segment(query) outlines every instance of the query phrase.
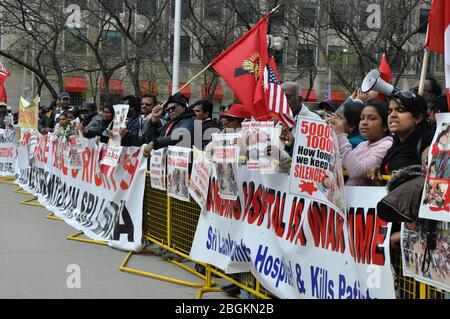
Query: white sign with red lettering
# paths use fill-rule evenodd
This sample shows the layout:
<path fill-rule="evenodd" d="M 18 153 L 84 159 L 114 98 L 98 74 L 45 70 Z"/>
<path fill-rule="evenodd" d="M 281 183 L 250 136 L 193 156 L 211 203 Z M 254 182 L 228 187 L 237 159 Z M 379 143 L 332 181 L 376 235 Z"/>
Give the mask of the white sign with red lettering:
<path fill-rule="evenodd" d="M 336 135 L 332 131 L 325 121 L 312 119 L 303 117 L 298 117 L 297 126 L 290 178 L 290 190 L 291 194 L 307 196 L 332 206 L 343 216 L 345 215 L 345 197 L 344 182 Z"/>

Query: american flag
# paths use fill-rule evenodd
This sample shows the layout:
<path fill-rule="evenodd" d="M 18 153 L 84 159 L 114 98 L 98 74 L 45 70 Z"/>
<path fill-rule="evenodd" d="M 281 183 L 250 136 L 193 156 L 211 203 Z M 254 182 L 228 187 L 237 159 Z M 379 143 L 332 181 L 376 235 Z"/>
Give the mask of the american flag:
<path fill-rule="evenodd" d="M 265 68 L 264 77 L 264 87 L 266 99 L 266 103 L 270 112 L 276 113 L 280 119 L 284 124 L 290 128 L 294 126 L 295 120 L 291 109 L 287 102 L 287 100 L 283 90 L 275 72 L 272 66 L 268 64 Z"/>

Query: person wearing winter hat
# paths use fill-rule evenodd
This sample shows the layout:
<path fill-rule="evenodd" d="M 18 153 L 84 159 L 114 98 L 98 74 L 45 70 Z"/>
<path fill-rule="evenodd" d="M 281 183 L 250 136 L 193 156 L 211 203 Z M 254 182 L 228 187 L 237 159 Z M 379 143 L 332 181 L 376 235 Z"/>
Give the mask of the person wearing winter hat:
<path fill-rule="evenodd" d="M 151 124 L 148 127 L 145 135 L 141 137 L 127 134 L 122 138 L 122 145 L 127 146 L 133 145 L 138 146 L 144 145 L 144 156 L 149 157 L 152 149 L 157 149 L 181 143 L 183 147 L 191 147 L 194 142 L 194 127 L 195 115 L 193 111 L 189 109 L 187 100 L 182 93 L 177 93 L 169 97 L 169 100 L 164 104 L 168 106 L 164 109 L 164 105 L 158 105 L 153 108 Z M 169 114 L 169 120 L 163 127 L 161 124 L 161 118 L 165 112 Z M 187 133 L 189 132 L 189 138 Z"/>

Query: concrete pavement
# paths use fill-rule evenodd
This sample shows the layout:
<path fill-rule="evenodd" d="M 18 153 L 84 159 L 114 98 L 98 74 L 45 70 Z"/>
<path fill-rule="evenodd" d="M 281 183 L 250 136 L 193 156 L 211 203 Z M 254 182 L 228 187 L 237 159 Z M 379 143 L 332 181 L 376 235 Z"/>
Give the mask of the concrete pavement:
<path fill-rule="evenodd" d="M 125 252 L 108 247 L 67 240 L 65 237 L 77 231 L 62 221 L 55 221 L 44 218 L 49 212 L 43 208 L 18 204 L 20 201 L 31 198 L 29 196 L 10 192 L 17 186 L 0 184 L 0 299 L 21 298 L 116 298 L 120 299 L 137 298 L 155 298 L 186 299 L 195 298 L 198 289 L 174 284 L 119 271 L 118 267 L 126 256 Z M 188 281 L 201 282 L 199 278 L 151 254 L 134 255 L 127 266 Z M 68 288 L 67 283 L 74 271 L 67 267 L 71 265 L 80 266 L 80 288 Z M 205 299 L 220 298 L 229 298 L 225 293 L 210 293 L 205 295 Z M 225 285 L 225 281 L 219 280 L 220 286 Z"/>

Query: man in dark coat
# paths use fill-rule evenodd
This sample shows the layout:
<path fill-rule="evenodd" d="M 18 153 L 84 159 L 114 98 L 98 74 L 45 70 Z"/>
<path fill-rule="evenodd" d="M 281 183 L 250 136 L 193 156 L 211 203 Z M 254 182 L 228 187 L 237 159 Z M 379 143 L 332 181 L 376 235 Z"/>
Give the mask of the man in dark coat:
<path fill-rule="evenodd" d="M 86 102 L 82 104 L 81 110 L 81 114 L 83 115 L 82 125 L 82 129 L 83 135 L 87 138 L 94 138 L 99 130 L 101 129 L 102 125 L 103 117 L 97 113 L 97 108 L 95 103 L 90 103 Z"/>
<path fill-rule="evenodd" d="M 205 148 L 207 144 L 211 141 L 212 137 L 211 138 L 212 133 L 217 133 L 221 131 L 219 127 L 220 127 L 219 123 L 216 119 L 212 119 L 213 105 L 210 101 L 206 100 L 199 100 L 192 105 L 191 108 L 195 114 L 196 118 L 196 125 L 201 122 L 202 134 L 202 148 Z"/>
<path fill-rule="evenodd" d="M 122 146 L 139 146 L 147 144 L 143 152 L 149 156 L 152 149 L 157 149 L 181 143 L 180 146 L 186 147 L 190 148 L 193 144 L 194 138 L 194 124 L 195 116 L 193 112 L 188 110 L 187 100 L 180 92 L 169 97 L 165 111 L 169 113 L 170 119 L 164 126 L 161 126 L 161 118 L 164 112 L 164 107 L 160 105 L 153 107 L 151 124 L 147 126 L 146 134 L 142 137 L 130 135 L 126 130 L 121 130 L 122 142 Z"/>

